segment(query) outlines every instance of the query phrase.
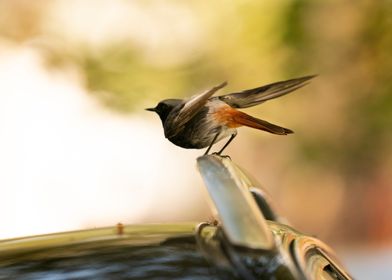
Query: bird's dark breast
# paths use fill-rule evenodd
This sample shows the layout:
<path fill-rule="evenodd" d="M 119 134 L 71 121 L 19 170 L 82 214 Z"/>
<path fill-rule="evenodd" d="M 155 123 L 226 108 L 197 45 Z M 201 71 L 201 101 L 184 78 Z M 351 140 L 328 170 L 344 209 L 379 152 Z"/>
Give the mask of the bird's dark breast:
<path fill-rule="evenodd" d="M 200 141 L 199 143 L 192 141 L 190 141 L 186 136 L 180 135 L 178 135 L 174 137 L 167 139 L 170 141 L 174 144 L 183 148 L 190 149 L 200 149 L 206 147 L 205 145 L 201 145 Z"/>
<path fill-rule="evenodd" d="M 173 137 L 168 138 L 169 141 L 178 146 L 189 149 L 199 149 L 207 147 L 211 143 L 208 141 L 210 133 L 211 133 L 206 126 L 206 119 L 208 111 L 207 107 L 200 110 L 184 127 L 182 130 Z"/>

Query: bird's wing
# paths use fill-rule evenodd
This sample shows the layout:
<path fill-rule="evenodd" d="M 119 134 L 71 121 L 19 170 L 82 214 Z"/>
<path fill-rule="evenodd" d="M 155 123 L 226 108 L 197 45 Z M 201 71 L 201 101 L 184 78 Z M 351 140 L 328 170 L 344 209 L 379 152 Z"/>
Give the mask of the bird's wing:
<path fill-rule="evenodd" d="M 227 95 L 219 96 L 219 99 L 223 101 L 229 105 L 235 108 L 245 108 L 257 105 L 266 101 L 272 99 L 282 96 L 302 87 L 309 83 L 305 83 L 317 75 L 313 75 L 311 76 L 306 76 L 304 77 L 277 82 L 259 87 L 253 89 L 245 90 L 241 92 L 228 94 Z"/>
<path fill-rule="evenodd" d="M 210 97 L 216 92 L 227 85 L 227 81 L 222 83 L 200 94 L 192 96 L 188 99 L 184 100 L 183 104 L 180 110 L 176 113 L 171 116 L 165 123 L 171 124 L 166 127 L 166 137 L 168 138 L 172 137 L 177 134 L 190 119 L 195 116 L 198 111 L 202 108 Z"/>

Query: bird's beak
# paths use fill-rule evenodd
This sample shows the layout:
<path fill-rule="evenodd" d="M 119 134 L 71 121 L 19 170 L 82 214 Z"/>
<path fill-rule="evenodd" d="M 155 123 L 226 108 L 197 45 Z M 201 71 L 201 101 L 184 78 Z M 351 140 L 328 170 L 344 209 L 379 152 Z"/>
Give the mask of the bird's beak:
<path fill-rule="evenodd" d="M 154 108 L 146 108 L 145 110 L 154 112 L 157 110 Z"/>

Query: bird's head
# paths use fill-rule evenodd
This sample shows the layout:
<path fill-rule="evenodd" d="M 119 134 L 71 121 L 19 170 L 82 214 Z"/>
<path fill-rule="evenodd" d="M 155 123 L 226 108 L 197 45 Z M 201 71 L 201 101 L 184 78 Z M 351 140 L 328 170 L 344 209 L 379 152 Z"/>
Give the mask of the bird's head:
<path fill-rule="evenodd" d="M 167 99 L 160 102 L 159 102 L 157 106 L 153 108 L 148 108 L 144 110 L 155 112 L 158 114 L 162 121 L 163 124 L 167 118 L 169 114 L 176 106 L 182 102 L 182 100 L 180 99 Z"/>

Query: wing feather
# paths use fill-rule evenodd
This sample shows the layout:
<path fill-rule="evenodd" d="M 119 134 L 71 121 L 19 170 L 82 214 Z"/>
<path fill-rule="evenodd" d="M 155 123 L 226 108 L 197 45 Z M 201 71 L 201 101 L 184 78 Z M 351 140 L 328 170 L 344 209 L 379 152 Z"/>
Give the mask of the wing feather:
<path fill-rule="evenodd" d="M 165 130 L 165 134 L 167 138 L 175 136 L 178 132 L 182 130 L 183 126 L 196 115 L 199 111 L 206 103 L 209 98 L 220 89 L 226 86 L 228 82 L 224 82 L 200 94 L 192 96 L 188 99 L 184 100 L 182 105 L 180 107 L 179 111 L 175 112 L 169 116 L 166 122 L 168 125 Z"/>
<path fill-rule="evenodd" d="M 276 98 L 282 96 L 298 89 L 308 84 L 307 81 L 315 77 L 316 75 L 309 76 L 277 82 L 259 87 L 242 91 L 237 93 L 233 93 L 221 96 L 218 98 L 223 101 L 229 105 L 235 108 L 245 108 L 257 105 L 262 103 L 268 100 Z"/>

